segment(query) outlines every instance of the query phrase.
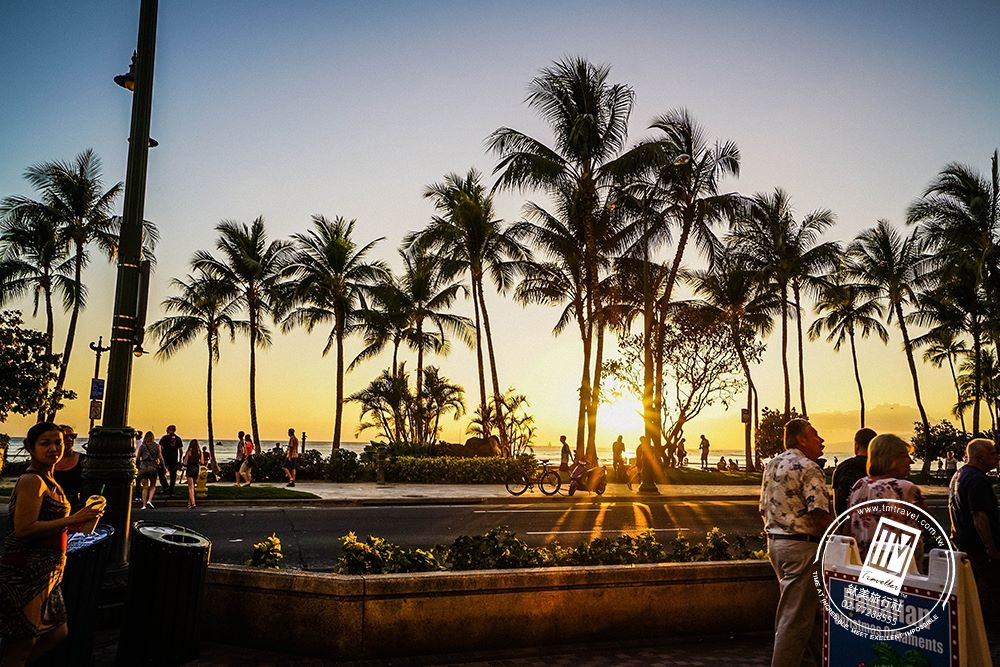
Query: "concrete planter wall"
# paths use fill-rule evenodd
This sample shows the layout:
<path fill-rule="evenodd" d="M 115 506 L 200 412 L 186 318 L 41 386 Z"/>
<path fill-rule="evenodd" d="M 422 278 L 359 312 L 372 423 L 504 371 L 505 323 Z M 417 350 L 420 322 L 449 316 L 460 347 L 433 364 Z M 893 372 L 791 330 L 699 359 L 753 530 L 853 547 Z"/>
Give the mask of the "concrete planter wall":
<path fill-rule="evenodd" d="M 668 563 L 655 565 L 545 568 L 541 569 L 358 576 L 270 571 L 222 565 L 209 566 L 205 595 L 205 626 L 210 636 L 232 638 L 234 642 L 265 648 L 278 648 L 312 656 L 353 659 L 550 645 L 605 638 L 665 637 L 710 633 L 765 631 L 771 630 L 779 592 L 773 571 L 766 560 L 710 563 Z"/>

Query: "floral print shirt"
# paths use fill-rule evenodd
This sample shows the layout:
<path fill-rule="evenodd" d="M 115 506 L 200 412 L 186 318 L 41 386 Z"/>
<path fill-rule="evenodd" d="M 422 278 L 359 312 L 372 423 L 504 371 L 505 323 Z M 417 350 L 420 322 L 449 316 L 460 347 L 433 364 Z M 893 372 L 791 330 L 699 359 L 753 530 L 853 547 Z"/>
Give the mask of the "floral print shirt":
<path fill-rule="evenodd" d="M 760 512 L 763 517 L 766 532 L 778 534 L 806 534 L 819 536 L 826 527 L 820 525 L 808 514 L 817 509 L 833 514 L 831 493 L 826 485 L 825 475 L 818 464 L 807 457 L 797 448 L 790 448 L 775 457 L 767 464 L 763 474 L 760 505 Z"/>
<path fill-rule="evenodd" d="M 852 507 L 865 501 L 885 499 L 905 501 L 927 511 L 927 506 L 919 487 L 908 480 L 893 478 L 874 479 L 870 477 L 864 477 L 854 484 L 851 490 L 848 505 Z M 898 513 L 883 513 L 874 511 L 877 506 L 866 506 L 866 512 L 852 511 L 850 520 L 851 534 L 857 543 L 862 561 L 866 559 L 879 519 L 884 516 L 897 522 L 919 528 L 916 521 Z M 923 551 L 922 540 L 919 540 L 914 558 L 919 564 Z"/>

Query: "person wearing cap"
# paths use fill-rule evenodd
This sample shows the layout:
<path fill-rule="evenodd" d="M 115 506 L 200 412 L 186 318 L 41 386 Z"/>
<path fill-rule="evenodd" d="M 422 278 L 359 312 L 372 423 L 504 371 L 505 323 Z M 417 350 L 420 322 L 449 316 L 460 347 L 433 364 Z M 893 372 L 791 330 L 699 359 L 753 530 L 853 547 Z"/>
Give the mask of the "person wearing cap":
<path fill-rule="evenodd" d="M 58 427 L 63 434 L 64 448 L 62 458 L 54 465 L 53 476 L 55 481 L 59 484 L 70 503 L 73 511 L 83 507 L 83 501 L 81 497 L 83 462 L 87 459 L 86 454 L 74 450 L 75 441 L 78 435 L 74 428 L 69 425 L 63 424 Z"/>
<path fill-rule="evenodd" d="M 763 474 L 759 511 L 764 520 L 769 559 L 779 581 L 779 600 L 776 615 L 772 667 L 799 667 L 807 655 L 811 655 L 818 665 L 821 660 L 821 624 L 818 619 L 820 608 L 818 594 L 812 579 L 814 568 L 813 562 L 822 535 L 833 519 L 833 503 L 825 482 L 825 474 L 817 462 L 822 454 L 824 441 L 807 419 L 797 418 L 786 423 L 784 431 L 784 450 L 767 464 Z"/>

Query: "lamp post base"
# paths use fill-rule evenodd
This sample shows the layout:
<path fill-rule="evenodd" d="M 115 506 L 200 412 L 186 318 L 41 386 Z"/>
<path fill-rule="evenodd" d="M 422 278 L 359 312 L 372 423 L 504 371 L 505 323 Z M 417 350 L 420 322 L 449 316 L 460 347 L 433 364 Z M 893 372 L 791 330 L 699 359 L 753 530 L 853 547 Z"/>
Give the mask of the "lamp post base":
<path fill-rule="evenodd" d="M 102 522 L 112 526 L 114 531 L 108 567 L 110 571 L 126 567 L 131 524 L 132 499 L 136 472 L 134 461 L 134 430 L 129 427 L 115 428 L 99 427 L 91 431 L 82 475 L 83 479 L 82 489 L 83 495 L 102 494 L 107 500 L 106 510 Z"/>

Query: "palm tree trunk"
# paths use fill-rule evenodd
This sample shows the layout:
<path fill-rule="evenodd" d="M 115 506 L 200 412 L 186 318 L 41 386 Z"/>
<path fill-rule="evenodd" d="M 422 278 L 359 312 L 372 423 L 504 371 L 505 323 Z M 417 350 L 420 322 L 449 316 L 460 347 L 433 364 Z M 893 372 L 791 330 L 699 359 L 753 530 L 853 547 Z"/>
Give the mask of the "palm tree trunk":
<path fill-rule="evenodd" d="M 80 296 L 82 284 L 82 272 L 83 250 L 82 246 L 78 244 L 74 265 L 74 281 L 73 288 L 75 296 L 62 357 L 60 361 L 60 368 L 52 395 L 53 401 L 48 410 L 47 421 L 54 422 L 58 411 L 55 406 L 62 392 L 64 385 L 75 337 L 75 333 L 78 321 L 80 308 Z"/>
<path fill-rule="evenodd" d="M 973 374 L 974 382 L 973 413 L 972 428 L 974 437 L 980 433 L 980 425 L 981 407 L 980 402 L 982 390 L 982 342 L 977 330 L 972 330 L 973 354 Z"/>
<path fill-rule="evenodd" d="M 788 310 L 787 287 L 783 284 L 781 290 L 782 295 L 781 316 L 782 320 L 781 337 L 782 367 L 783 376 L 784 406 L 784 419 L 788 419 L 791 413 L 790 390 L 790 381 L 787 354 L 788 338 Z"/>
<path fill-rule="evenodd" d="M 582 372 L 578 408 L 578 419 L 576 441 L 576 449 L 583 447 L 585 442 L 585 433 L 587 417 L 587 410 L 590 398 L 590 377 L 591 339 L 587 326 L 583 321 L 583 314 L 578 312 L 578 320 L 580 328 L 583 350 L 583 357 Z"/>
<path fill-rule="evenodd" d="M 249 395 L 249 403 L 252 435 L 256 454 L 261 452 L 256 400 L 256 346 L 258 335 L 258 314 L 255 308 L 250 314 L 250 321 L 251 325 L 250 340 Z"/>
<path fill-rule="evenodd" d="M 754 387 L 748 361 L 747 361 L 740 336 L 740 324 L 739 320 L 733 320 L 730 327 L 733 345 L 736 352 L 748 384 L 747 405 L 747 416 L 744 426 L 745 454 L 746 470 L 755 470 L 753 462 L 751 423 L 750 415 L 753 408 Z"/>
<path fill-rule="evenodd" d="M 476 347 L 478 378 L 480 397 L 480 414 L 483 422 L 484 438 L 489 433 L 489 427 L 487 413 L 486 384 L 485 386 L 485 368 L 482 347 L 482 327 L 480 310 L 481 306 L 479 301 L 475 294 L 475 284 L 473 285 L 474 295 L 473 299 L 475 324 L 476 330 Z M 473 276 L 473 283 L 475 283 L 475 276 Z"/>
<path fill-rule="evenodd" d="M 343 387 L 344 379 L 344 328 L 342 323 L 338 323 L 337 331 L 335 332 L 336 340 L 336 370 L 337 384 L 335 396 L 335 420 L 334 424 L 331 457 L 335 455 L 341 444 L 342 415 L 343 411 L 344 395 Z"/>
<path fill-rule="evenodd" d="M 52 306 L 52 294 L 50 281 L 50 277 L 47 276 L 43 291 L 44 297 L 44 303 L 46 318 L 46 355 L 51 356 L 53 348 L 54 332 L 54 312 Z M 47 406 L 43 403 L 40 407 L 37 416 L 37 422 L 45 421 Z M 50 395 L 46 386 L 46 395 Z"/>
<path fill-rule="evenodd" d="M 865 419 L 865 403 L 862 383 L 860 375 L 853 328 L 848 331 L 853 366 L 855 378 L 859 394 L 860 410 L 860 427 L 864 428 L 866 424 Z"/>
<path fill-rule="evenodd" d="M 897 301 L 894 305 L 898 324 L 900 328 L 913 385 L 915 399 L 924 429 L 924 450 L 921 455 L 923 460 L 921 472 L 928 473 L 931 465 L 930 446 L 930 424 L 921 399 L 917 371 L 913 355 L 912 346 L 903 317 L 902 306 Z"/>
<path fill-rule="evenodd" d="M 800 295 L 800 289 L 798 285 L 794 283 L 793 287 L 794 307 L 796 320 L 797 336 L 798 368 L 801 406 L 801 414 L 803 418 L 808 418 L 805 394 L 804 361 L 803 335 L 802 328 L 802 315 Z"/>
<path fill-rule="evenodd" d="M 500 390 L 497 366 L 492 338 L 490 322 L 484 296 L 482 281 L 480 277 L 478 294 L 483 320 L 483 326 L 486 337 L 488 354 L 490 365 L 495 407 L 495 418 L 502 447 L 505 451 L 509 445 L 509 437 L 503 412 L 503 396 Z"/>
<path fill-rule="evenodd" d="M 947 356 L 950 370 L 956 392 L 956 405 L 961 404 L 961 393 L 957 378 L 957 376 L 953 361 L 952 355 L 949 353 Z M 966 432 L 966 426 L 964 418 L 964 411 L 959 411 L 958 415 L 963 432 Z"/>
<path fill-rule="evenodd" d="M 213 359 L 214 337 L 210 331 L 207 337 L 208 355 L 208 363 L 206 388 L 207 410 L 207 431 L 208 443 L 211 460 L 211 467 L 217 478 L 221 473 L 216 459 L 215 448 L 213 418 L 213 374 L 214 366 Z"/>
<path fill-rule="evenodd" d="M 593 376 L 594 378 L 591 396 L 588 406 L 588 423 L 586 455 L 589 460 L 597 462 L 596 443 L 597 412 L 600 404 L 600 392 L 602 377 L 602 370 L 603 352 L 605 328 L 603 320 L 598 322 L 597 329 L 597 336 Z"/>

